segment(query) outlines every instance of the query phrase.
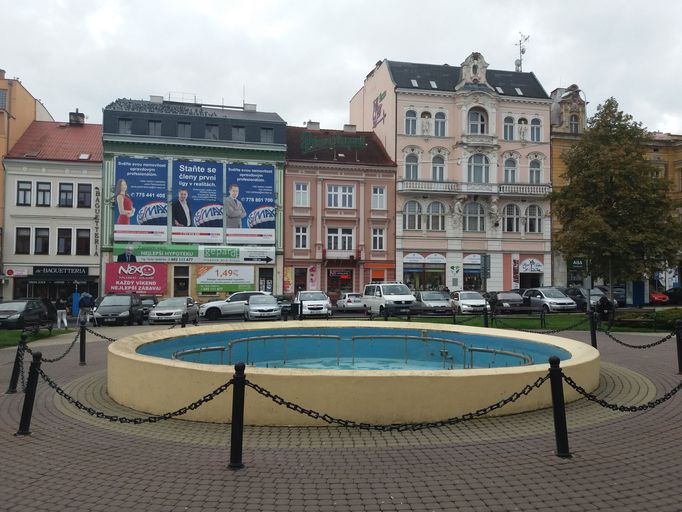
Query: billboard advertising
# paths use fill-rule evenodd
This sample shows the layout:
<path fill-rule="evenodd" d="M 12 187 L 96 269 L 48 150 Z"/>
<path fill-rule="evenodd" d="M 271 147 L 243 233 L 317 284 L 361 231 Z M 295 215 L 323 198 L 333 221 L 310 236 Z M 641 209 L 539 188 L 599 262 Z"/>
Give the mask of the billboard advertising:
<path fill-rule="evenodd" d="M 168 173 L 167 160 L 155 159 L 145 159 L 125 157 L 117 157 L 115 169 L 114 218 L 114 241 L 167 241 L 167 207 L 166 196 Z"/>
<path fill-rule="evenodd" d="M 114 244 L 114 257 L 119 261 L 154 262 L 166 262 L 238 264 L 256 264 L 269 265 L 275 261 L 275 248 L 271 246 L 235 246 L 231 247 L 213 245 L 209 246 L 190 244 Z M 132 256 L 127 256 L 128 252 Z"/>
<path fill-rule="evenodd" d="M 218 266 L 200 266 L 197 270 L 197 291 L 202 293 L 209 292 L 230 292 L 248 290 L 254 289 L 254 266 L 230 266 L 220 265 Z"/>
<path fill-rule="evenodd" d="M 274 166 L 270 165 L 244 164 L 231 164 L 227 164 L 227 196 L 225 200 L 226 228 L 227 244 L 275 244 L 275 205 Z"/>
<path fill-rule="evenodd" d="M 166 293 L 167 289 L 167 265 L 163 264 L 117 262 L 106 264 L 106 272 L 104 293 L 137 293 L 141 295 L 162 295 Z"/>
<path fill-rule="evenodd" d="M 173 242 L 206 243 L 221 243 L 223 235 L 223 163 L 180 160 L 174 160 L 172 167 L 171 237 Z"/>

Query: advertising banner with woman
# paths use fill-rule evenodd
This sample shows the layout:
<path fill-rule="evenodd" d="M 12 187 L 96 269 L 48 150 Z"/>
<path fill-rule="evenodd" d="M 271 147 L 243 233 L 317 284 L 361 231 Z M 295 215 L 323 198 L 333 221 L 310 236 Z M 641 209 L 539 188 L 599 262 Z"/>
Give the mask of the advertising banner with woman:
<path fill-rule="evenodd" d="M 206 243 L 221 243 L 223 235 L 223 163 L 177 160 L 172 165 L 172 186 L 171 221 L 172 225 L 171 232 L 173 242 Z"/>
<path fill-rule="evenodd" d="M 167 182 L 168 178 L 167 161 L 159 159 L 144 159 L 125 157 L 117 157 L 115 172 L 114 211 L 114 241 L 167 241 L 167 219 L 168 211 L 166 199 Z"/>
<path fill-rule="evenodd" d="M 275 207 L 274 166 L 270 165 L 246 164 L 237 164 L 229 163 L 227 167 L 227 196 L 225 200 L 226 228 L 227 244 L 275 244 Z"/>

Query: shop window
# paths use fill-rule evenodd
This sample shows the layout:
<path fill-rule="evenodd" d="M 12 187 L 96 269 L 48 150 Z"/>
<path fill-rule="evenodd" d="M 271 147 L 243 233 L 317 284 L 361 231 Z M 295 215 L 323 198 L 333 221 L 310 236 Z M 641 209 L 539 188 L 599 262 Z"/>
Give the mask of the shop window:
<path fill-rule="evenodd" d="M 294 288 L 295 292 L 301 291 L 307 289 L 307 268 L 294 268 Z"/>
<path fill-rule="evenodd" d="M 189 296 L 189 266 L 175 266 L 173 269 L 173 295 L 182 297 L 183 296 Z"/>

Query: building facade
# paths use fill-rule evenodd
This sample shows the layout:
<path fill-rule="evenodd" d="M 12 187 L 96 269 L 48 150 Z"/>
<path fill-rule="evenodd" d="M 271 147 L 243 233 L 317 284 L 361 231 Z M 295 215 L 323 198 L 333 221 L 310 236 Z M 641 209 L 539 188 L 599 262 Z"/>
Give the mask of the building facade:
<path fill-rule="evenodd" d="M 386 61 L 378 62 L 350 103 L 350 120 L 362 130 L 373 130 L 397 163 L 396 276 L 416 289 L 507 289 L 551 284 L 551 223 L 549 205 L 545 197 L 551 190 L 550 141 L 550 99 L 533 73 L 491 70 L 481 53 L 472 53 L 459 67 Z"/>
<path fill-rule="evenodd" d="M 205 301 L 239 290 L 257 289 L 281 293 L 283 260 L 281 216 L 282 186 L 286 139 L 285 122 L 276 114 L 257 111 L 256 106 L 230 107 L 169 101 L 153 95 L 149 101 L 118 99 L 104 109 L 103 134 L 104 157 L 102 226 L 104 293 L 133 291 L 143 294 L 166 296 L 192 296 Z"/>
<path fill-rule="evenodd" d="M 69 298 L 74 291 L 88 291 L 96 295 L 99 285 L 101 248 L 100 244 L 99 217 L 101 209 L 101 179 L 102 161 L 101 124 L 84 124 L 84 114 L 70 113 L 70 123 L 34 121 L 16 143 L 5 159 L 5 212 L 3 245 L 4 298 L 42 297 L 54 300 L 59 297 Z"/>
<path fill-rule="evenodd" d="M 309 122 L 306 128 L 287 127 L 287 156 L 284 193 L 284 215 L 286 227 L 284 234 L 284 294 L 292 294 L 299 290 L 323 290 L 335 301 L 343 292 L 362 292 L 365 284 L 371 281 L 395 280 L 395 165 L 373 132 L 357 132 L 353 125 L 346 125 L 343 130 L 320 130 L 318 123 Z"/>

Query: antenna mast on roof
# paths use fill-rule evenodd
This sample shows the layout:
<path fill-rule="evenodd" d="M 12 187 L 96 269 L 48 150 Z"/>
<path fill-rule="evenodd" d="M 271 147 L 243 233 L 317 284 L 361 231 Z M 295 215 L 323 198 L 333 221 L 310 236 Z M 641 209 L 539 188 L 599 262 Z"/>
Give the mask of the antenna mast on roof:
<path fill-rule="evenodd" d="M 514 45 L 519 47 L 519 58 L 515 62 L 515 72 L 522 72 L 522 68 L 523 56 L 526 51 L 525 43 L 529 40 L 530 36 L 527 36 L 519 32 L 520 40 Z"/>

